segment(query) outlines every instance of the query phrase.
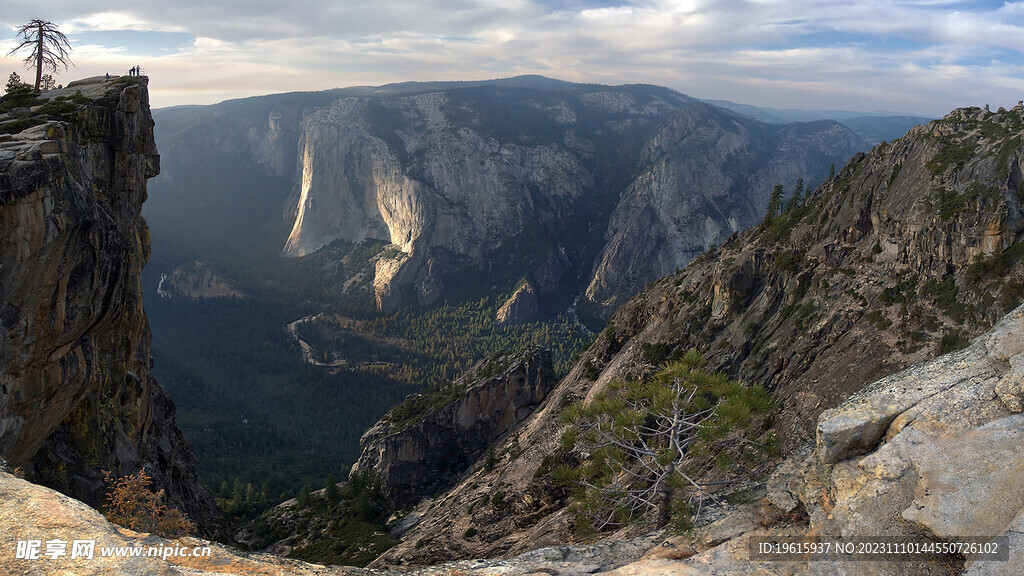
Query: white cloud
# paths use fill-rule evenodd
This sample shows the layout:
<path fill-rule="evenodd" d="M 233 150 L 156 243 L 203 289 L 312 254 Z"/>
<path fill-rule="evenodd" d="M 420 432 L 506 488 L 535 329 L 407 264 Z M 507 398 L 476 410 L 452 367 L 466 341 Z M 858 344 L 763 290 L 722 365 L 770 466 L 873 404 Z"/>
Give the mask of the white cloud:
<path fill-rule="evenodd" d="M 122 41 L 96 47 L 99 32 L 123 30 L 188 33 L 196 39 L 172 55 L 148 58 L 143 64 L 153 77 L 152 90 L 154 105 L 209 101 L 224 96 L 417 80 L 490 78 L 523 73 L 539 73 L 571 80 L 614 83 L 647 82 L 666 85 L 699 97 L 724 98 L 765 106 L 916 110 L 935 115 L 959 105 L 978 104 L 977 98 L 1015 103 L 1021 91 L 1020 40 L 1024 31 L 1024 1 L 985 8 L 970 2 L 931 1 L 837 0 L 667 0 L 547 2 L 522 0 L 383 0 L 373 3 L 342 3 L 315 0 L 179 0 L 136 0 L 133 4 L 52 0 L 48 5 L 51 19 L 70 32 L 91 32 L 90 45 L 76 47 L 77 74 L 88 75 L 116 65 L 127 70 L 139 57 Z M 35 17 L 36 3 L 8 0 L 0 22 L 10 25 Z M 20 70 L 17 60 L 5 58 L 0 65 Z"/>

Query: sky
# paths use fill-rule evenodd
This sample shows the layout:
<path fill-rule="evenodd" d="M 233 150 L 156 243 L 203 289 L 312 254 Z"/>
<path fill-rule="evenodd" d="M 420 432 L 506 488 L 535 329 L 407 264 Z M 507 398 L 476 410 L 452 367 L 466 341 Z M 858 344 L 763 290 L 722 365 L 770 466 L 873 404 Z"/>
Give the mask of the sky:
<path fill-rule="evenodd" d="M 106 73 L 123 74 L 136 64 L 149 76 L 152 107 L 210 103 L 251 95 L 428 80 L 478 80 L 535 74 L 571 81 L 617 85 L 647 83 L 669 87 L 698 98 L 727 100 L 761 107 L 899 112 L 938 117 L 959 106 L 1012 106 L 1024 97 L 1024 1 L 854 0 L 389 0 L 359 1 L 315 0 L 134 0 L 130 3 L 81 0 L 3 0 L 0 28 L 0 72 L 4 79 L 14 70 L 24 79 L 35 78 L 17 57 L 5 56 L 18 43 L 15 26 L 36 18 L 55 22 L 71 41 L 73 68 L 59 71 L 58 83 Z"/>

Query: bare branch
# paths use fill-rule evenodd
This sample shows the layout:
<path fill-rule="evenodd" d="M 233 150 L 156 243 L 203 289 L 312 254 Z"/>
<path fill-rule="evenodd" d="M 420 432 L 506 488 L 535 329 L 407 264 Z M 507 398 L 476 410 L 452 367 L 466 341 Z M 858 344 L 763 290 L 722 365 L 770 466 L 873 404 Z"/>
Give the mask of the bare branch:
<path fill-rule="evenodd" d="M 23 60 L 27 66 L 36 68 L 36 79 L 34 90 L 39 92 L 43 69 L 56 73 L 62 65 L 66 71 L 72 64 L 69 57 L 71 47 L 67 38 L 52 22 L 36 19 L 18 27 L 17 34 L 23 38 L 22 42 L 6 55 L 11 56 L 24 49 L 32 49 Z"/>

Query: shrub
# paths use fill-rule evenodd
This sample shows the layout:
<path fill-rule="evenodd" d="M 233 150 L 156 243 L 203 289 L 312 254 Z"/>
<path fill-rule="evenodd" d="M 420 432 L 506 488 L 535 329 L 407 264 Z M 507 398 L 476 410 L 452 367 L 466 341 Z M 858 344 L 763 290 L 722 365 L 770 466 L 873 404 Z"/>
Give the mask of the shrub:
<path fill-rule="evenodd" d="M 954 330 L 944 333 L 939 342 L 939 353 L 944 354 L 965 348 L 970 344 L 970 340 L 967 334 L 963 331 L 955 328 Z"/>
<path fill-rule="evenodd" d="M 804 252 L 797 250 L 787 250 L 777 254 L 774 261 L 776 267 L 785 271 L 796 272 L 801 268 L 804 258 Z"/>
<path fill-rule="evenodd" d="M 969 311 L 966 305 L 962 304 L 958 299 L 959 291 L 952 276 L 949 276 L 941 281 L 934 279 L 930 280 L 923 288 L 923 293 L 927 296 L 933 297 L 937 306 L 949 317 L 958 323 L 963 324 L 967 318 Z"/>
<path fill-rule="evenodd" d="M 143 469 L 137 473 L 115 479 L 110 472 L 104 472 L 105 482 L 108 486 L 107 501 L 105 516 L 109 521 L 135 531 L 155 533 L 165 537 L 172 538 L 190 535 L 195 527 L 185 514 L 176 509 L 167 507 L 163 502 L 165 498 L 164 489 L 154 493 L 151 488 L 152 479 Z"/>
<path fill-rule="evenodd" d="M 888 328 L 892 325 L 892 321 L 887 318 L 881 310 L 876 310 L 865 314 L 864 318 L 871 322 L 878 330 L 884 330 Z"/>
<path fill-rule="evenodd" d="M 938 176 L 947 170 L 949 166 L 954 165 L 961 167 L 975 155 L 976 145 L 968 143 L 962 143 L 949 141 L 942 144 L 939 150 L 932 159 L 927 162 L 927 167 L 930 173 L 934 176 Z"/>

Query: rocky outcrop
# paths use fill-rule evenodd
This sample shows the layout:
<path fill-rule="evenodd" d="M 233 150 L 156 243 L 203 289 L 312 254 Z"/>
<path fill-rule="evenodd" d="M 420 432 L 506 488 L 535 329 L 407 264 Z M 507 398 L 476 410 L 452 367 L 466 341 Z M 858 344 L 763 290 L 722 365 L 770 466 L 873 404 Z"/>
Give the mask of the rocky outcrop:
<path fill-rule="evenodd" d="M 1024 561 L 1016 542 L 1024 509 L 1019 470 L 1024 463 L 1020 440 L 1024 430 L 1022 414 L 1012 414 L 994 391 L 1007 378 L 1019 378 L 1024 349 L 1024 308 L 1019 308 L 967 348 L 878 381 L 838 407 L 824 412 L 818 420 L 815 451 L 798 453 L 778 469 L 769 483 L 765 505 L 789 512 L 797 506 L 809 517 L 805 532 L 826 540 L 874 535 L 895 540 L 951 542 L 963 538 L 1009 537 L 1008 561 L 993 562 L 966 562 L 967 574 L 999 574 L 1018 569 Z M 861 573 L 960 573 L 963 557 L 958 565 L 919 561 L 869 562 Z M 809 562 L 810 573 L 828 573 L 837 565 L 829 562 Z"/>
<path fill-rule="evenodd" d="M 269 576 L 368 575 L 367 571 L 354 568 L 327 568 L 265 554 L 245 553 L 205 540 L 193 538 L 168 540 L 152 534 L 134 532 L 107 522 L 100 513 L 80 502 L 49 489 L 14 477 L 0 470 L 0 520 L 5 528 L 0 534 L 0 571 L 7 574 L 59 574 L 63 576 L 89 576 L 143 574 L 186 574 L 198 576 L 262 574 Z M 38 558 L 17 558 L 18 542 L 41 540 Z M 77 540 L 93 541 L 92 555 L 72 559 L 72 543 Z M 66 543 L 60 556 L 48 558 L 46 542 L 56 540 Z M 149 556 L 150 547 L 154 549 L 156 556 Z M 105 548 L 111 552 L 103 554 Z"/>
<path fill-rule="evenodd" d="M 559 546 L 536 550 L 518 557 L 500 560 L 480 560 L 470 559 L 412 570 L 387 570 L 317 565 L 266 554 L 240 551 L 217 543 L 195 538 L 165 539 L 152 534 L 139 533 L 110 524 L 97 512 L 82 503 L 48 489 L 17 478 L 0 469 L 0 521 L 5 528 L 0 534 L 0 572 L 7 574 L 59 574 L 63 576 L 80 576 L 156 574 L 202 576 L 226 575 L 305 576 L 448 576 L 463 574 L 489 574 L 495 576 L 523 576 L 541 574 L 581 574 L 604 573 L 635 562 L 658 542 L 656 536 L 585 546 Z M 42 540 L 38 559 L 17 558 L 18 541 Z M 94 541 L 92 557 L 70 559 L 74 540 Z M 63 555 L 53 558 L 43 555 L 47 550 L 45 541 L 61 540 L 67 545 Z M 121 552 L 103 554 L 103 550 L 116 550 Z M 157 556 L 149 555 L 151 547 Z M 130 550 L 140 548 L 136 555 Z"/>
<path fill-rule="evenodd" d="M 223 276 L 216 270 L 204 262 L 195 261 L 174 268 L 169 274 L 162 274 L 157 290 L 160 297 L 167 298 L 178 296 L 192 299 L 209 298 L 240 298 L 245 296 L 233 287 L 231 281 Z"/>
<path fill-rule="evenodd" d="M 520 286 L 496 312 L 496 323 L 503 326 L 519 324 L 535 320 L 539 317 L 540 311 L 537 298 L 537 293 L 531 284 L 527 282 Z"/>
<path fill-rule="evenodd" d="M 524 419 L 541 403 L 554 386 L 550 350 L 535 350 L 516 357 L 502 357 L 480 364 L 445 390 L 412 396 L 390 412 L 361 438 L 362 454 L 350 473 L 355 474 L 371 472 L 380 476 L 386 493 L 397 509 L 415 503 L 425 496 L 430 496 L 448 488 L 500 438 Z"/>
<path fill-rule="evenodd" d="M 613 379 L 643 377 L 674 354 L 693 348 L 703 351 L 711 366 L 747 382 L 768 385 L 780 406 L 774 425 L 788 455 L 814 439 L 817 417 L 875 380 L 968 344 L 1024 298 L 1024 244 L 1018 243 L 1024 224 L 1020 192 L 1023 118 L 1019 113 L 992 114 L 979 109 L 963 109 L 853 159 L 804 203 L 704 254 L 684 270 L 653 283 L 623 307 L 540 408 L 498 447 L 498 453 L 515 455 L 500 459 L 492 472 L 474 470 L 452 491 L 416 509 L 424 515 L 400 545 L 382 557 L 379 563 L 431 562 L 463 553 L 485 556 L 522 552 L 527 547 L 571 540 L 565 497 L 545 473 L 558 451 L 559 413 L 572 401 L 592 397 Z M 878 431 L 890 430 L 890 411 L 904 412 L 909 394 L 849 434 L 851 445 L 833 448 L 837 459 L 873 446 Z M 1015 376 L 993 385 L 992 397 L 1007 408 L 1018 405 L 1020 385 Z M 482 497 L 499 490 L 514 506 L 488 506 Z M 471 526 L 483 534 L 473 539 L 458 537 Z M 444 501 L 444 515 L 431 511 L 430 505 Z M 514 447 L 530 447 L 517 455 Z"/>
<path fill-rule="evenodd" d="M 97 78 L 70 84 L 67 89 L 42 94 L 50 103 L 33 108 L 36 126 L 0 139 L 0 209 L 0 366 L 0 454 L 32 478 L 96 506 L 102 501 L 104 469 L 122 475 L 146 467 L 158 487 L 166 490 L 172 505 L 185 511 L 201 526 L 209 526 L 217 513 L 211 496 L 197 480 L 195 455 L 174 423 L 174 403 L 150 376 L 150 332 L 142 306 L 140 273 L 149 256 L 149 232 L 140 212 L 146 193 L 146 180 L 160 172 L 145 77 L 108 80 Z"/>

